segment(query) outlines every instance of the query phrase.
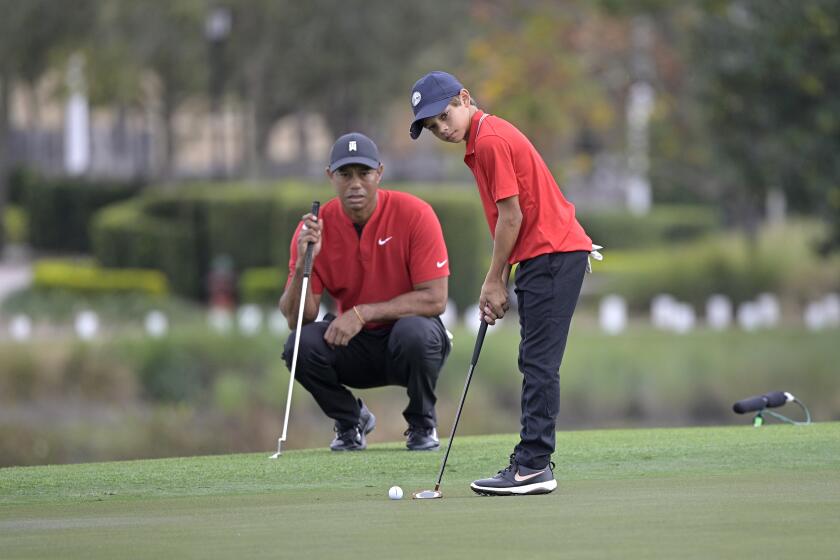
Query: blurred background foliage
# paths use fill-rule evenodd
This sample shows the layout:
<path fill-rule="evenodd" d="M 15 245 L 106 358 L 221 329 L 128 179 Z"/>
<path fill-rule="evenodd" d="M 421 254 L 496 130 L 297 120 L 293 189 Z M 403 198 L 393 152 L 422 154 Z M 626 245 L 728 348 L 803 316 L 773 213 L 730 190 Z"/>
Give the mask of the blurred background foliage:
<path fill-rule="evenodd" d="M 0 298 L 0 465 L 256 450 L 273 446 L 282 417 L 288 373 L 280 358 L 282 334 L 219 332 L 207 327 L 208 276 L 221 257 L 236 280 L 234 301 L 272 309 L 285 284 L 290 236 L 312 200 L 333 197 L 322 170 L 333 138 L 355 128 L 379 143 L 386 168 L 383 186 L 413 192 L 431 203 L 441 221 L 451 259 L 450 295 L 459 314 L 473 304 L 488 264 L 491 240 L 460 148 L 408 137 L 410 85 L 433 68 L 456 73 L 483 109 L 514 122 L 537 146 L 595 242 L 608 247 L 586 283 L 562 372 L 561 426 L 664 425 L 740 422 L 728 409 L 732 399 L 777 388 L 803 396 L 819 419 L 838 419 L 836 329 L 817 333 L 803 329 L 800 311 L 807 302 L 840 289 L 840 16 L 840 0 L 697 0 L 446 0 L 406 3 L 381 0 L 147 0 L 0 0 L 0 249 L 0 281 L 19 250 L 29 257 L 30 286 Z M 775 328 L 750 332 L 698 328 L 686 336 L 653 330 L 643 318 L 654 295 L 669 293 L 700 312 L 711 293 L 725 294 L 737 305 L 766 292 L 780 297 L 783 321 Z M 467 433 L 510 432 L 518 417 L 515 325 L 507 324 L 491 334 L 463 422 Z M 90 109 L 93 165 L 75 175 L 65 170 L 65 109 L 74 92 L 68 76 L 80 68 Z M 653 205 L 633 213 L 624 190 L 633 170 L 632 91 L 641 82 L 654 93 L 643 145 Z M 292 446 L 326 445 L 332 427 L 304 391 L 296 390 Z M 458 326 L 455 347 L 442 378 L 440 417 L 450 417 L 469 356 L 472 333 Z M 382 419 L 375 440 L 401 438 L 402 390 L 391 387 L 362 394 Z M 606 294 L 621 294 L 631 309 L 630 327 L 621 335 L 607 336 L 597 328 L 598 301 Z M 96 341 L 78 341 L 69 325 L 83 309 L 98 312 L 103 331 Z M 144 336 L 142 321 L 151 310 L 165 312 L 170 332 L 158 338 Z M 32 318 L 34 337 L 28 342 L 9 341 L 5 331 L 22 314 Z"/>
<path fill-rule="evenodd" d="M 599 160 L 626 151 L 628 90 L 636 80 L 649 81 L 657 94 L 650 131 L 650 170 L 655 202 L 712 202 L 726 211 L 726 223 L 754 232 L 762 218 L 767 193 L 777 189 L 785 193 L 791 209 L 821 217 L 831 226 L 821 248 L 834 247 L 840 206 L 837 153 L 840 122 L 837 97 L 839 12 L 837 0 L 792 1 L 716 0 L 688 3 L 649 0 L 610 1 L 484 0 L 410 3 L 248 0 L 229 4 L 200 0 L 138 3 L 125 0 L 62 2 L 1 0 L 4 16 L 0 33 L 0 207 L 8 197 L 14 128 L 36 130 L 44 123 L 46 106 L 68 94 L 62 76 L 74 54 L 83 56 L 88 95 L 94 108 L 107 108 L 121 120 L 138 113 L 163 131 L 155 137 L 153 165 L 141 169 L 137 178 L 149 183 L 180 178 L 178 160 L 188 157 L 190 133 L 205 123 L 187 124 L 186 109 L 212 114 L 223 107 L 242 116 L 237 139 L 241 156 L 230 166 L 205 170 L 211 176 L 261 178 L 281 173 L 303 175 L 320 172 L 323 158 L 303 149 L 282 172 L 272 162 L 270 135 L 279 121 L 296 120 L 300 144 L 308 144 L 316 133 L 306 115 L 318 114 L 330 138 L 351 129 L 362 129 L 379 139 L 395 163 L 411 152 L 406 136 L 408 85 L 429 68 L 445 68 L 459 75 L 482 106 L 515 122 L 533 140 L 562 182 L 584 202 L 587 194 L 575 192 L 576 181 L 597 171 Z M 12 122 L 12 90 L 25 92 L 22 123 Z M 211 31 L 211 14 L 222 7 L 230 19 L 216 32 Z M 401 164 L 394 169 L 398 176 L 424 175 Z M 437 168 L 450 169 L 439 158 L 431 160 Z"/>
<path fill-rule="evenodd" d="M 268 335 L 253 337 L 222 335 L 202 327 L 185 325 L 167 337 L 155 340 L 127 330 L 95 345 L 64 340 L 0 346 L 0 466 L 266 450 L 276 441 L 284 409 L 288 371 L 278 358 L 280 342 Z M 684 337 L 640 327 L 625 336 L 606 338 L 592 325 L 579 320 L 569 340 L 561 381 L 561 429 L 628 426 L 673 426 L 707 424 L 743 424 L 749 430 L 749 418 L 734 416 L 729 408 L 735 399 L 772 388 L 790 391 L 805 400 L 818 421 L 840 420 L 840 397 L 834 364 L 824 358 L 836 351 L 836 332 L 810 333 L 788 328 L 763 333 L 703 332 Z M 516 372 L 516 325 L 501 323 L 485 344 L 460 428 L 464 434 L 511 432 L 518 422 L 520 376 Z M 288 447 L 326 446 L 332 436 L 332 425 L 305 391 L 294 391 Z M 451 419 L 463 384 L 464 370 L 472 351 L 472 332 L 455 328 L 455 347 L 439 379 L 438 417 Z M 379 419 L 372 442 L 400 440 L 405 426 L 401 413 L 406 403 L 404 389 L 389 387 L 358 392 Z"/>

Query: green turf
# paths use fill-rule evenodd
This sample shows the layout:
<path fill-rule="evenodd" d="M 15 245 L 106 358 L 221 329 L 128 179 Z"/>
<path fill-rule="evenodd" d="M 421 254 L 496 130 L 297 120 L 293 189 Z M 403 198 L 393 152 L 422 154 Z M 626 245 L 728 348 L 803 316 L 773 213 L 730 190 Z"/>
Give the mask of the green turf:
<path fill-rule="evenodd" d="M 279 558 L 718 558 L 837 558 L 840 542 L 840 422 L 801 427 L 783 426 L 640 430 L 586 431 L 558 434 L 557 474 L 559 490 L 548 496 L 505 498 L 478 497 L 469 492 L 468 481 L 501 468 L 515 440 L 514 435 L 457 439 L 444 482 L 444 500 L 387 500 L 387 489 L 396 483 L 408 492 L 432 487 L 442 453 L 407 453 L 397 444 L 375 446 L 363 453 L 335 454 L 322 450 L 290 451 L 274 462 L 259 454 L 61 466 L 0 469 L 0 558 L 264 557 Z"/>

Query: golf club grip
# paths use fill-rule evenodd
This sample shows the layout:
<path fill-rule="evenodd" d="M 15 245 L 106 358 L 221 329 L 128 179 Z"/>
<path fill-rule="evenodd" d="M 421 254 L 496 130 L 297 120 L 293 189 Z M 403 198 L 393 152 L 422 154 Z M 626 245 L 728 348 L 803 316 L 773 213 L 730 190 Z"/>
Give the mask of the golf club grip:
<path fill-rule="evenodd" d="M 307 277 L 311 276 L 313 257 L 313 246 L 310 242 L 307 247 L 305 255 L 304 268 L 304 276 Z M 320 205 L 320 201 L 313 201 L 311 209 L 311 213 L 317 221 Z"/>
<path fill-rule="evenodd" d="M 752 397 L 738 401 L 733 406 L 733 411 L 739 414 L 758 411 L 768 408 L 775 408 L 783 405 L 788 401 L 787 396 L 784 392 L 777 391 L 765 393 L 764 395 Z"/>
<path fill-rule="evenodd" d="M 471 363 L 474 368 L 477 363 L 479 356 L 483 343 L 487 329 L 488 325 L 482 318 L 480 327 L 477 336 Z"/>

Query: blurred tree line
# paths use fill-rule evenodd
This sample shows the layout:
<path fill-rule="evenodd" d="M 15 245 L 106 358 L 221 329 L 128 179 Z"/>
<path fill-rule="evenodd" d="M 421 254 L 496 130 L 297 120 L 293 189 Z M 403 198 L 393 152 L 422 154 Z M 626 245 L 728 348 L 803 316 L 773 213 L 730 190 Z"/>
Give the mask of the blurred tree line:
<path fill-rule="evenodd" d="M 204 104 L 210 109 L 222 99 L 237 104 L 247 117 L 243 163 L 236 175 L 254 177 L 265 175 L 270 130 L 280 119 L 318 112 L 333 133 L 355 128 L 384 133 L 396 107 L 406 117 L 408 89 L 420 72 L 435 68 L 451 70 L 473 91 L 480 105 L 516 123 L 533 139 L 553 168 L 589 174 L 599 154 L 626 152 L 628 91 L 636 79 L 651 83 L 657 96 L 650 130 L 651 172 L 655 200 L 716 203 L 728 208 L 733 223 L 753 227 L 763 214 L 768 191 L 782 191 L 794 210 L 818 214 L 835 227 L 826 247 L 840 245 L 840 102 L 837 94 L 840 69 L 840 0 L 703 0 L 692 4 L 659 0 L 471 0 L 412 2 L 365 1 L 219 0 L 75 0 L 0 0 L 0 177 L 0 211 L 6 197 L 11 86 L 32 89 L 52 71 L 62 71 L 71 53 L 84 53 L 91 103 L 121 112 L 138 109 L 156 116 L 165 131 L 159 180 L 171 178 L 179 144 L 173 118 L 186 103 Z M 647 42 L 640 47 L 636 32 L 641 27 L 649 30 Z"/>

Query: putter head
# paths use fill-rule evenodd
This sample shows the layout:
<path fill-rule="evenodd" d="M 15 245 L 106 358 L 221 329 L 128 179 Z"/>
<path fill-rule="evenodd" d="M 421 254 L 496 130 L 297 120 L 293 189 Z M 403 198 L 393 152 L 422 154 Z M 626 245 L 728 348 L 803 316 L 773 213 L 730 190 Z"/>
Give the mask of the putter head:
<path fill-rule="evenodd" d="M 413 492 L 412 497 L 414 499 L 433 499 L 442 498 L 442 493 L 438 490 L 425 490 L 421 491 Z"/>
<path fill-rule="evenodd" d="M 282 438 L 278 440 L 278 443 L 277 452 L 269 456 L 269 459 L 276 459 L 280 457 L 281 456 Z"/>

